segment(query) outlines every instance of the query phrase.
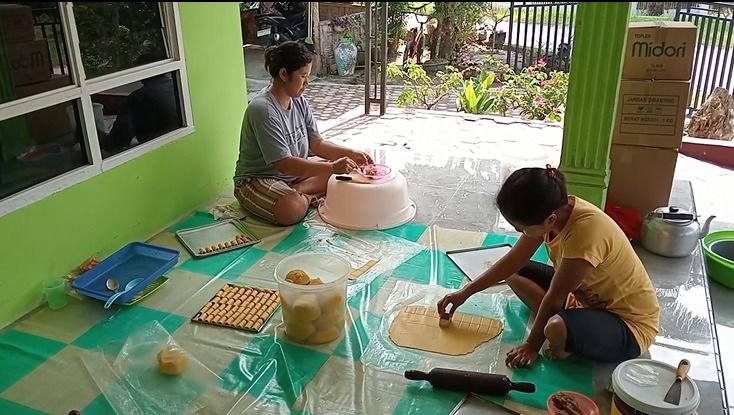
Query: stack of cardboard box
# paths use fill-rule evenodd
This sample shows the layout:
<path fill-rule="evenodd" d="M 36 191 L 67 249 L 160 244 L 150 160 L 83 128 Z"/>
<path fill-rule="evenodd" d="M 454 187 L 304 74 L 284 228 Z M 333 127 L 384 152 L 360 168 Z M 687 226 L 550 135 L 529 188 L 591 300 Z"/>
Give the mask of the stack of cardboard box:
<path fill-rule="evenodd" d="M 660 23 L 632 23 L 629 28 L 611 150 L 611 175 L 608 193 L 608 199 L 618 205 L 633 208 L 644 214 L 658 207 L 668 206 L 678 154 L 682 139 L 696 44 L 697 27 L 691 22 L 664 22 Z"/>
<path fill-rule="evenodd" d="M 6 56 L 14 88 L 12 97 L 2 97 L 5 99 L 19 99 L 64 87 L 71 84 L 69 75 L 53 75 L 48 39 L 37 39 L 31 7 L 17 4 L 1 4 L 0 9 L 0 31 Z M 62 104 L 32 112 L 24 115 L 25 130 L 27 134 L 16 131 L 15 139 L 20 141 L 15 146 L 21 146 L 48 142 L 72 130 L 66 108 L 67 104 Z"/>
<path fill-rule="evenodd" d="M 13 80 L 16 87 L 47 81 L 51 78 L 51 69 L 48 45 L 46 39 L 36 40 L 35 31 L 31 7 L 17 4 L 2 4 L 0 8 L 0 29 Z"/>

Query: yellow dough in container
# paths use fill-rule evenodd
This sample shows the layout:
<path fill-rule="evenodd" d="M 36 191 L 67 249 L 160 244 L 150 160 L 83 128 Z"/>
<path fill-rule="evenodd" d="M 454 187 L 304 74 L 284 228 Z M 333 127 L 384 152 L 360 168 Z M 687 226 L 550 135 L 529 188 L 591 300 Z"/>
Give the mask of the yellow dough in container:
<path fill-rule="evenodd" d="M 310 278 L 308 274 L 304 271 L 300 269 L 293 269 L 286 274 L 285 280 L 292 283 L 302 285 L 308 285 L 310 282 Z"/>
<path fill-rule="evenodd" d="M 315 344 L 320 344 L 330 342 L 338 338 L 342 332 L 341 330 L 336 327 L 333 327 L 317 331 L 312 335 L 308 338 L 307 342 Z"/>
<path fill-rule="evenodd" d="M 319 296 L 319 303 L 324 313 L 329 313 L 338 311 L 346 307 L 345 304 L 345 296 L 343 292 L 339 290 L 335 290 L 330 292 L 322 293 Z"/>
<path fill-rule="evenodd" d="M 188 357 L 183 349 L 170 345 L 165 347 L 158 353 L 157 358 L 160 372 L 166 375 L 179 375 L 185 371 L 188 365 Z"/>
<path fill-rule="evenodd" d="M 295 320 L 289 320 L 285 325 L 285 331 L 286 335 L 293 340 L 300 342 L 305 340 L 316 331 L 315 325 L 310 322 Z"/>
<path fill-rule="evenodd" d="M 282 308 L 284 309 L 290 306 L 290 302 L 285 300 L 285 296 L 279 291 L 278 293 L 279 301 L 281 305 Z"/>
<path fill-rule="evenodd" d="M 340 328 L 344 326 L 345 315 L 343 310 L 337 310 L 337 311 L 322 314 L 314 323 L 317 329 L 321 330 L 329 328 L 334 327 Z"/>
<path fill-rule="evenodd" d="M 292 316 L 297 319 L 303 321 L 312 321 L 317 319 L 322 313 L 317 296 L 313 294 L 302 294 L 294 300 L 291 306 Z"/>

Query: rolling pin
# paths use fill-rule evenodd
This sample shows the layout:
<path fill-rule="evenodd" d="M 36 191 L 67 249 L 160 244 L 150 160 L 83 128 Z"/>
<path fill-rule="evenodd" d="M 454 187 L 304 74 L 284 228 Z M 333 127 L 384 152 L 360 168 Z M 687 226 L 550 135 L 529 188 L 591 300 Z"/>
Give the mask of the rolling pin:
<path fill-rule="evenodd" d="M 507 376 L 503 375 L 441 368 L 434 368 L 428 373 L 415 370 L 411 370 L 405 371 L 404 376 L 410 380 L 419 380 L 428 381 L 434 388 L 465 392 L 469 392 L 482 395 L 499 396 L 506 396 L 511 390 L 527 393 L 534 393 L 536 389 L 534 384 L 525 382 L 515 383 L 510 380 Z"/>

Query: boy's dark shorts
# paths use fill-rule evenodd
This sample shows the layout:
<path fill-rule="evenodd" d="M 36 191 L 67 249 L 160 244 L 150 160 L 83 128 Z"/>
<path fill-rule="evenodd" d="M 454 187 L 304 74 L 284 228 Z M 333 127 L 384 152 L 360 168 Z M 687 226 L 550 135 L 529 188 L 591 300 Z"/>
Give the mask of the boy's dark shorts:
<path fill-rule="evenodd" d="M 565 322 L 567 329 L 567 337 L 565 351 L 574 355 L 600 362 L 619 362 L 639 357 L 641 352 L 638 342 L 625 322 L 617 315 L 607 310 L 587 308 L 570 308 L 557 313 Z M 528 279 L 540 286 L 543 290 L 548 291 L 553 276 L 555 272 L 554 268 L 548 265 L 531 261 L 517 273 L 519 275 Z"/>

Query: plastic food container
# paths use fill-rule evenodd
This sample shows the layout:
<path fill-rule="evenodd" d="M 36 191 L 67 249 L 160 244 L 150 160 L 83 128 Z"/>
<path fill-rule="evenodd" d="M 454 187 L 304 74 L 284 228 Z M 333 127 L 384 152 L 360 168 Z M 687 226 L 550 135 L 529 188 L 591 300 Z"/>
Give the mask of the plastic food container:
<path fill-rule="evenodd" d="M 624 362 L 615 368 L 612 377 L 612 384 L 614 392 L 611 408 L 611 415 L 694 415 L 700 403 L 700 395 L 696 384 L 689 378 L 684 379 L 681 385 L 681 395 L 679 405 L 674 405 L 663 401 L 668 390 L 675 380 L 676 367 L 657 361 L 646 359 L 635 359 Z"/>
<path fill-rule="evenodd" d="M 275 268 L 274 277 L 278 285 L 285 335 L 291 341 L 307 344 L 321 344 L 331 342 L 341 337 L 344 332 L 345 324 L 347 284 L 347 277 L 351 270 L 349 262 L 340 256 L 328 253 L 303 253 L 290 256 L 282 260 Z M 313 285 L 300 285 L 285 280 L 288 272 L 296 269 L 305 271 L 311 278 L 319 278 L 323 284 Z"/>

